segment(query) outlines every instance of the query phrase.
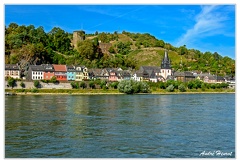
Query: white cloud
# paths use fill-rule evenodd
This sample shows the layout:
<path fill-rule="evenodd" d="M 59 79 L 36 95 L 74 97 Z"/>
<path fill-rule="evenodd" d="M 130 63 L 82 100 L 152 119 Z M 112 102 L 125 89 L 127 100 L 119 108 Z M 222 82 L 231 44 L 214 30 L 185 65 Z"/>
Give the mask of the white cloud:
<path fill-rule="evenodd" d="M 202 6 L 202 8 L 201 12 L 197 15 L 196 14 L 195 20 L 196 22 L 193 27 L 187 30 L 186 33 L 181 36 L 178 40 L 176 46 L 179 46 L 193 44 L 198 40 L 205 37 L 212 36 L 220 34 L 223 34 L 224 36 L 226 26 L 225 21 L 229 20 L 228 19 L 226 12 L 221 12 L 221 6 Z M 226 35 L 229 35 L 227 32 Z"/>

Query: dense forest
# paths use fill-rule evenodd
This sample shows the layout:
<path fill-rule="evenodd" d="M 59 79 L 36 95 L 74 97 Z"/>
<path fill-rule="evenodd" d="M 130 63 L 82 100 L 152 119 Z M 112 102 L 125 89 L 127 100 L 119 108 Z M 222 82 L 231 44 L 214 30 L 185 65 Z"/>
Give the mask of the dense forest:
<path fill-rule="evenodd" d="M 208 72 L 219 75 L 231 75 L 235 76 L 235 60 L 228 57 L 223 57 L 216 52 L 204 52 L 194 49 L 188 49 L 186 45 L 175 47 L 170 44 L 158 39 L 147 33 L 132 33 L 124 31 L 121 34 L 116 31 L 113 33 L 98 33 L 97 31 L 93 34 L 85 34 L 84 30 L 82 32 L 84 40 L 78 42 L 75 48 L 72 43 L 73 33 L 69 33 L 58 27 L 54 27 L 50 32 L 46 33 L 43 27 L 36 27 L 32 25 L 27 26 L 23 25 L 19 25 L 15 23 L 11 23 L 7 28 L 5 25 L 5 64 L 14 64 L 18 63 L 23 67 L 26 63 L 33 64 L 51 63 L 58 64 L 65 64 L 69 65 L 73 64 L 84 65 L 90 68 L 120 67 L 123 69 L 139 69 L 140 66 L 146 65 L 159 66 L 164 54 L 165 49 L 169 50 L 169 55 L 172 64 L 172 68 L 176 71 L 190 71 L 195 70 L 203 72 Z M 100 47 L 99 43 L 111 43 L 111 47 L 109 48 L 107 53 L 103 53 Z"/>

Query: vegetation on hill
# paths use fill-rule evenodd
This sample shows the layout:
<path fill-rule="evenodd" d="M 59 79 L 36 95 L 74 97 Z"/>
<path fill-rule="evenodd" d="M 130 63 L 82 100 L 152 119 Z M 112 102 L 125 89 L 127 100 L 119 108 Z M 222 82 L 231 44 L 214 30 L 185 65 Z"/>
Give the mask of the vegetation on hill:
<path fill-rule="evenodd" d="M 27 26 L 23 25 L 19 25 L 15 23 L 11 23 L 8 27 L 5 27 L 5 63 L 10 63 L 14 64 L 19 63 L 39 64 L 43 63 L 66 64 L 75 64 L 84 65 L 90 68 L 119 67 L 125 69 L 129 68 L 134 69 L 139 69 L 140 66 L 144 65 L 159 66 L 164 55 L 165 48 L 169 51 L 169 56 L 171 60 L 172 68 L 176 71 L 190 71 L 195 70 L 220 75 L 231 75 L 235 76 L 235 60 L 228 57 L 223 57 L 216 52 L 201 52 L 196 49 L 188 49 L 186 45 L 175 47 L 163 40 L 159 40 L 153 36 L 147 33 L 132 33 L 124 31 L 121 33 L 116 32 L 112 33 L 98 33 L 97 31 L 93 34 L 85 34 L 85 40 L 79 42 L 76 48 L 74 49 L 72 44 L 73 34 L 65 31 L 58 27 L 54 27 L 50 32 L 46 33 L 41 26 L 36 28 L 32 25 Z M 104 54 L 100 49 L 99 42 L 104 43 L 110 43 L 113 45 L 108 49 L 109 53 Z"/>

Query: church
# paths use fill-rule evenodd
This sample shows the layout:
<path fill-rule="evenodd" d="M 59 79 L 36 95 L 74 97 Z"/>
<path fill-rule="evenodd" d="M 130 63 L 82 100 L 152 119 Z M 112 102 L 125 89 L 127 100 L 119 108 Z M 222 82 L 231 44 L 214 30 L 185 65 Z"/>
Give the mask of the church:
<path fill-rule="evenodd" d="M 164 58 L 163 59 L 161 65 L 161 70 L 160 75 L 166 80 L 168 76 L 172 76 L 172 72 L 170 59 L 169 59 L 167 51 L 165 50 Z"/>
<path fill-rule="evenodd" d="M 160 67 L 154 66 L 141 66 L 139 70 L 134 73 L 132 78 L 137 81 L 148 81 L 155 82 L 162 81 L 164 82 L 168 80 L 168 79 L 172 79 L 172 73 L 171 62 L 168 55 L 168 51 L 166 49 L 164 55 L 164 56 L 160 65 Z"/>

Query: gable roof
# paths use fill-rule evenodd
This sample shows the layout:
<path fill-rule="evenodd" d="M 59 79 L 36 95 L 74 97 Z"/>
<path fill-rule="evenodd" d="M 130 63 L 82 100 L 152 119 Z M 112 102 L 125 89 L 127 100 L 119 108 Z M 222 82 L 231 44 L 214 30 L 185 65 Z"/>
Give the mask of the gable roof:
<path fill-rule="evenodd" d="M 67 72 L 67 70 L 66 65 L 59 65 L 53 64 L 53 66 L 56 72 Z"/>
<path fill-rule="evenodd" d="M 44 71 L 53 72 L 55 71 L 53 66 L 50 64 L 42 64 L 42 65 L 44 69 Z"/>
<path fill-rule="evenodd" d="M 16 64 L 5 64 L 5 70 L 19 70 L 19 66 Z"/>
<path fill-rule="evenodd" d="M 150 72 L 154 70 L 156 72 L 160 72 L 161 70 L 161 68 L 156 66 L 142 66 L 141 65 L 140 70 L 144 71 L 142 70 L 150 71 Z"/>
<path fill-rule="evenodd" d="M 70 72 L 75 72 L 76 71 L 74 67 L 75 66 L 69 65 L 65 66 L 67 67 L 67 71 Z"/>
<path fill-rule="evenodd" d="M 32 71 L 44 71 L 44 67 L 41 65 L 32 65 L 28 66 L 30 67 Z"/>

